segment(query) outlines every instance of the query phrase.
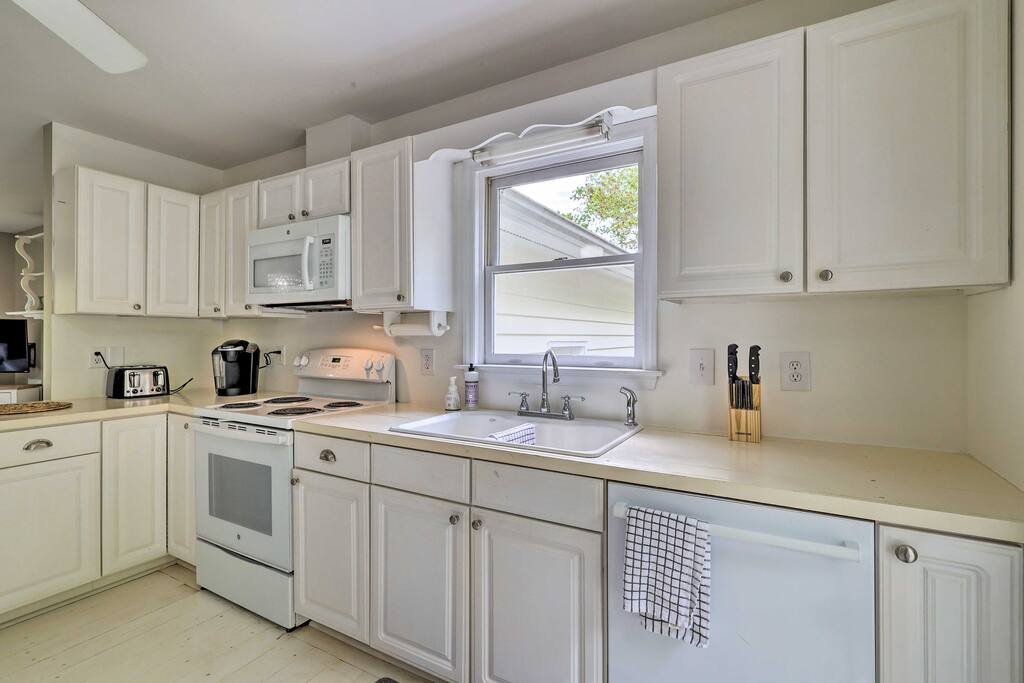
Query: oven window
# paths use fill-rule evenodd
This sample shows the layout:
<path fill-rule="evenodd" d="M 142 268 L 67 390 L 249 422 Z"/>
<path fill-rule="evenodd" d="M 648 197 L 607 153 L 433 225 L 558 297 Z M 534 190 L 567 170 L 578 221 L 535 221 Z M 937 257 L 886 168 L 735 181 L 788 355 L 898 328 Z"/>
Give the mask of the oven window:
<path fill-rule="evenodd" d="M 209 453 L 209 510 L 212 517 L 267 535 L 272 535 L 272 467 Z"/>
<path fill-rule="evenodd" d="M 253 287 L 258 288 L 270 288 L 275 289 L 299 287 L 303 285 L 302 278 L 302 255 L 287 255 L 257 259 L 253 260 Z"/>

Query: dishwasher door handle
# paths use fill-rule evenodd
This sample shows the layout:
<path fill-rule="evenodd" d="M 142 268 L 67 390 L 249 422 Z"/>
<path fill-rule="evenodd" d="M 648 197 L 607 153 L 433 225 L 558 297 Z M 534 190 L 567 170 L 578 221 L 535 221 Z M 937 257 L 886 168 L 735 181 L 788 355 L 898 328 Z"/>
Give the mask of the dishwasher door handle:
<path fill-rule="evenodd" d="M 846 561 L 861 562 L 861 553 L 859 545 L 853 542 L 845 541 L 839 544 L 822 543 L 818 542 L 713 524 L 708 524 L 710 536 L 754 543 L 828 557 Z M 625 503 L 620 502 L 613 505 L 612 516 L 618 518 L 625 518 L 629 506 Z"/>

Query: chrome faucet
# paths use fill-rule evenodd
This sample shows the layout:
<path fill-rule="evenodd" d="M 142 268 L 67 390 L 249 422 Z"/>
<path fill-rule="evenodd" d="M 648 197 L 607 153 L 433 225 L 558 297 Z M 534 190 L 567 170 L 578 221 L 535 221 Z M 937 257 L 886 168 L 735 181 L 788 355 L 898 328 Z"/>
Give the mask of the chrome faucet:
<path fill-rule="evenodd" d="M 542 361 L 542 386 L 539 413 L 550 413 L 550 409 L 547 378 L 548 374 L 547 370 L 549 357 L 550 357 L 552 366 L 552 383 L 560 383 L 559 370 L 557 360 L 554 353 L 550 349 L 546 351 Z"/>
<path fill-rule="evenodd" d="M 563 406 L 561 412 L 553 412 L 550 407 L 548 391 L 548 359 L 550 358 L 552 370 L 552 384 L 560 381 L 558 364 L 554 353 L 549 349 L 545 354 L 542 361 L 542 389 L 539 409 L 535 411 L 530 409 L 528 400 L 529 394 L 522 392 L 509 392 L 509 396 L 516 395 L 520 397 L 520 404 L 517 412 L 518 416 L 537 417 L 566 420 L 574 420 L 575 416 L 572 407 L 571 400 L 576 399 L 583 401 L 583 397 L 577 396 L 563 396 Z"/>
<path fill-rule="evenodd" d="M 629 427 L 634 427 L 638 426 L 636 419 L 636 411 L 635 407 L 638 402 L 637 394 L 632 390 L 626 387 L 620 387 L 619 393 L 620 393 L 626 396 L 626 419 L 624 424 Z"/>

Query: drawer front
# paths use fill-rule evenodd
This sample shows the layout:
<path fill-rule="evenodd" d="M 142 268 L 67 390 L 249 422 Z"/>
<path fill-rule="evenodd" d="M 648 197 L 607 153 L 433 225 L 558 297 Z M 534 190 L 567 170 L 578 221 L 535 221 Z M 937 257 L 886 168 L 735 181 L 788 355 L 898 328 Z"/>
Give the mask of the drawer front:
<path fill-rule="evenodd" d="M 382 445 L 372 445 L 371 478 L 372 483 L 468 504 L 470 500 L 470 461 L 463 458 Z"/>
<path fill-rule="evenodd" d="M 295 438 L 295 464 L 297 468 L 305 469 L 364 482 L 370 482 L 370 444 L 361 442 L 301 433 L 296 433 Z"/>
<path fill-rule="evenodd" d="M 85 423 L 23 430 L 4 433 L 0 433 L 0 468 L 15 466 L 96 452 L 100 452 L 100 422 Z"/>
<path fill-rule="evenodd" d="M 475 460 L 472 467 L 473 479 L 473 505 L 601 532 L 604 526 L 604 489 L 603 480 Z"/>

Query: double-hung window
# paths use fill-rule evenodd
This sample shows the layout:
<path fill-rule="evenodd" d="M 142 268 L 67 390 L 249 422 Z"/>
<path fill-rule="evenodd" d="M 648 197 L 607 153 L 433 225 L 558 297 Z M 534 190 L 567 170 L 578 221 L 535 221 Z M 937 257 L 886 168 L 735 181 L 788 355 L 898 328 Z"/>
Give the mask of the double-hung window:
<path fill-rule="evenodd" d="M 562 366 L 649 369 L 653 361 L 653 306 L 645 305 L 645 297 L 651 296 L 652 268 L 653 228 L 650 224 L 654 177 L 648 177 L 653 164 L 645 164 L 642 136 L 631 145 L 599 144 L 588 147 L 585 152 L 548 158 L 538 157 L 503 174 L 498 167 L 486 180 L 485 233 L 483 243 L 482 351 L 487 365 L 538 365 L 548 350 L 555 352 Z"/>

